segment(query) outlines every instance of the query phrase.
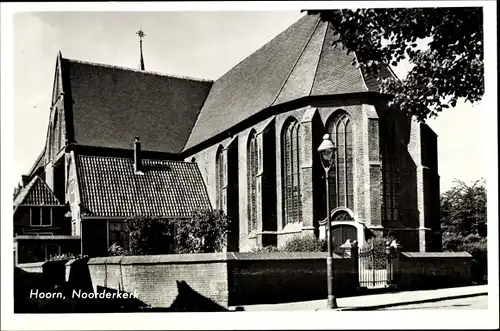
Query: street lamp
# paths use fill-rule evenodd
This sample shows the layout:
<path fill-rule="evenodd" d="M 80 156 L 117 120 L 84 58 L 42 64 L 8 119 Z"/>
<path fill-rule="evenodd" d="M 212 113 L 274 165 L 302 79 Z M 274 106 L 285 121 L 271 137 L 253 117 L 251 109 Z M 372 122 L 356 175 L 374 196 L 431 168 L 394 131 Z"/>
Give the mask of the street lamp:
<path fill-rule="evenodd" d="M 333 256 L 332 247 L 331 224 L 329 193 L 329 171 L 334 162 L 334 156 L 336 148 L 332 141 L 330 139 L 329 134 L 324 134 L 322 142 L 318 148 L 322 165 L 325 171 L 326 194 L 327 228 L 327 245 L 328 249 L 327 266 L 327 281 L 328 291 L 327 308 L 334 309 L 332 308 L 337 308 L 337 304 L 336 299 L 333 293 Z"/>

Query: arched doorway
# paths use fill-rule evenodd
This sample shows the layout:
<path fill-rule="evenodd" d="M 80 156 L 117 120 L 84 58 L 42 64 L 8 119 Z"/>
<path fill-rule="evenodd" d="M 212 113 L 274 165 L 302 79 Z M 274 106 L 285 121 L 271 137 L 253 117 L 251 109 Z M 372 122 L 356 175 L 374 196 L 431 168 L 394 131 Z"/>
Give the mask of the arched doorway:
<path fill-rule="evenodd" d="M 352 225 L 342 224 L 332 226 L 333 251 L 338 252 L 341 245 L 345 243 L 349 239 L 352 243 L 354 240 L 358 240 L 357 229 L 355 226 Z"/>
<path fill-rule="evenodd" d="M 353 222 L 354 224 L 354 219 L 350 213 L 346 210 L 337 210 L 332 216 L 331 220 L 333 224 L 332 229 L 333 251 L 339 251 L 339 247 L 343 244 L 349 239 L 351 242 L 358 239 L 357 228 L 353 225 L 344 222 Z M 342 224 L 335 224 L 340 223 Z"/>

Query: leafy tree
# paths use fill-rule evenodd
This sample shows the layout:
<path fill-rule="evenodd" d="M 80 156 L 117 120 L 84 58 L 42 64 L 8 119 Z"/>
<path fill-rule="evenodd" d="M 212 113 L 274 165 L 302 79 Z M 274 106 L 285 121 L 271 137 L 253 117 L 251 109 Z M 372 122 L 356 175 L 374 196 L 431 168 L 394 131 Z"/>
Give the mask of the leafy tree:
<path fill-rule="evenodd" d="M 230 219 L 220 210 L 211 210 L 208 209 L 204 210 L 195 211 L 191 219 L 178 220 L 175 229 L 175 244 L 177 253 L 201 253 L 218 252 L 222 251 L 226 243 Z"/>
<path fill-rule="evenodd" d="M 182 253 L 205 253 L 222 251 L 226 243 L 226 239 L 229 223 L 229 219 L 222 211 L 218 210 L 213 211 L 208 209 L 194 212 L 192 217 L 188 219 L 173 219 L 173 220 L 154 218 L 134 218 L 127 220 L 127 226 L 130 236 L 130 250 L 126 251 L 122 247 L 114 245 L 107 251 L 111 255 L 149 255 Z"/>
<path fill-rule="evenodd" d="M 146 255 L 167 254 L 172 251 L 173 241 L 171 221 L 166 219 L 154 218 L 133 218 L 127 220 L 127 226 L 130 236 L 130 255 Z M 117 247 L 109 252 L 115 255 L 115 252 L 121 252 L 121 247 Z"/>
<path fill-rule="evenodd" d="M 476 181 L 471 186 L 462 181 L 456 180 L 454 187 L 442 194 L 441 198 L 440 215 L 444 239 L 449 235 L 458 235 L 464 237 L 473 234 L 482 237 L 486 237 L 487 203 L 486 189 L 484 181 Z"/>
<path fill-rule="evenodd" d="M 406 58 L 413 67 L 404 79 L 398 80 L 387 78 L 382 81 L 382 92 L 393 96 L 390 104 L 403 110 L 422 121 L 429 117 L 437 116 L 444 108 L 454 107 L 460 98 L 472 103 L 481 100 L 484 93 L 483 34 L 483 17 L 482 8 L 389 8 L 345 10 L 308 10 L 309 14 L 319 14 L 323 20 L 331 22 L 333 27 L 338 34 L 338 39 L 333 46 L 341 45 L 350 53 L 354 51 L 353 64 L 370 74 L 376 74 L 382 66 L 396 66 Z"/>
<path fill-rule="evenodd" d="M 21 190 L 23 188 L 21 184 L 19 182 L 15 188 L 14 187 L 13 197 L 15 198 Z"/>
<path fill-rule="evenodd" d="M 465 251 L 473 255 L 472 275 L 475 280 L 481 282 L 487 280 L 487 233 L 486 228 L 487 224 L 486 189 L 484 181 L 477 181 L 471 185 L 467 185 L 464 181 L 455 181 L 455 186 L 441 195 L 441 207 L 440 212 L 443 235 L 443 251 Z"/>

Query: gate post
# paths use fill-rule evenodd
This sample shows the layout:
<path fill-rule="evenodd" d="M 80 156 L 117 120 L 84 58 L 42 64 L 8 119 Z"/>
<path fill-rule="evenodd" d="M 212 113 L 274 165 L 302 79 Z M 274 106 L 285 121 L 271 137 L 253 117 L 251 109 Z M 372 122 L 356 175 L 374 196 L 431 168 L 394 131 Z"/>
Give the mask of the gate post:
<path fill-rule="evenodd" d="M 351 261 L 352 275 L 354 280 L 353 282 L 354 287 L 355 285 L 356 290 L 358 290 L 360 286 L 359 277 L 359 248 L 358 243 L 355 239 L 351 244 Z"/>
<path fill-rule="evenodd" d="M 401 247 L 395 240 L 387 246 L 388 258 L 388 285 L 393 288 L 397 288 L 399 284 L 400 268 L 400 259 Z"/>

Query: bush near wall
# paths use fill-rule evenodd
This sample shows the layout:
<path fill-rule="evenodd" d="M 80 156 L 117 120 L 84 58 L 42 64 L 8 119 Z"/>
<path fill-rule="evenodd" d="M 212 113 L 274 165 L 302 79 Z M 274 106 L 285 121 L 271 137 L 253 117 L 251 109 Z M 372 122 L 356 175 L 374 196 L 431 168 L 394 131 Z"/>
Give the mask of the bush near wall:
<path fill-rule="evenodd" d="M 472 255 L 473 259 L 471 268 L 471 272 L 473 280 L 478 283 L 487 282 L 487 237 L 481 237 L 476 234 L 471 234 L 466 236 L 450 233 L 446 233 L 443 237 L 443 250 L 450 252 L 467 252 Z"/>
<path fill-rule="evenodd" d="M 226 244 L 228 230 L 231 220 L 220 210 L 211 210 L 207 209 L 203 210 L 194 211 L 192 217 L 187 219 L 176 219 L 144 218 L 131 218 L 126 221 L 128 230 L 130 234 L 130 250 L 125 250 L 121 247 L 117 245 L 112 245 L 108 251 L 109 255 L 154 255 L 171 254 L 204 253 L 221 252 Z"/>
<path fill-rule="evenodd" d="M 327 252 L 327 242 L 324 240 L 318 240 L 315 236 L 311 235 L 307 235 L 301 236 L 298 235 L 288 240 L 282 247 L 270 246 L 261 247 L 253 248 L 251 252 Z"/>

